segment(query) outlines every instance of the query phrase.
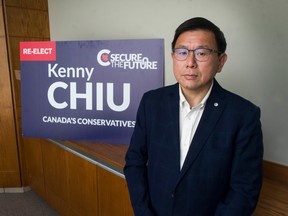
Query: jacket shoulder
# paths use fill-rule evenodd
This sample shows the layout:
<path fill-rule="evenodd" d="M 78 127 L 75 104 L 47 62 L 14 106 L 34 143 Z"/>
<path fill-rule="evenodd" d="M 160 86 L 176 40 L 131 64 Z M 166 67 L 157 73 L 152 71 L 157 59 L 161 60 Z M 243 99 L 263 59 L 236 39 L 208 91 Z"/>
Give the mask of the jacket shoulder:
<path fill-rule="evenodd" d="M 235 109 L 240 108 L 242 109 L 245 108 L 249 110 L 253 110 L 258 109 L 260 108 L 255 104 L 249 100 L 235 93 L 231 92 L 227 90 L 225 90 L 227 95 L 227 97 L 231 105 L 235 107 Z"/>
<path fill-rule="evenodd" d="M 238 113 L 253 112 L 260 110 L 260 108 L 249 100 L 235 93 L 225 89 L 215 80 L 214 85 L 209 98 L 208 101 L 213 104 L 218 101 L 225 101 L 226 106 L 229 110 L 233 110 Z"/>

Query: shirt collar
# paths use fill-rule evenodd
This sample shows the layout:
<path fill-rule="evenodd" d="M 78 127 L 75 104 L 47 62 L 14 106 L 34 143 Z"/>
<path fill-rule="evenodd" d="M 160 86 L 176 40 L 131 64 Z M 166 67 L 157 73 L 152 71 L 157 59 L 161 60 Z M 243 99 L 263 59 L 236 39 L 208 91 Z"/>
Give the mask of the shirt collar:
<path fill-rule="evenodd" d="M 190 109 L 189 103 L 187 101 L 182 92 L 180 84 L 179 83 L 179 87 L 180 107 L 181 109 L 185 109 L 185 107 Z M 206 103 L 208 98 L 209 98 L 214 82 L 214 80 L 213 80 L 211 85 L 208 91 L 203 99 L 202 99 L 200 103 L 193 107 L 191 108 L 195 108 L 198 107 L 198 106 L 202 108 L 204 107 Z"/>

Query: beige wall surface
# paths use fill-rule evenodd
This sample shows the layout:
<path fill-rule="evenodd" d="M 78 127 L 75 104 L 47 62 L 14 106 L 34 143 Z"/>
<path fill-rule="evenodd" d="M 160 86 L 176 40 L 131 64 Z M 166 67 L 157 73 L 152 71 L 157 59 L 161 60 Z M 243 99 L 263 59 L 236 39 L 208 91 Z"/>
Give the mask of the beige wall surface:
<path fill-rule="evenodd" d="M 288 30 L 287 26 L 288 20 L 288 1 L 282 0 L 273 1 L 269 0 L 245 0 L 239 1 L 221 0 L 217 1 L 209 0 L 194 1 L 190 0 L 148 0 L 144 1 L 136 0 L 110 0 L 104 1 L 86 0 L 82 1 L 74 0 L 48 0 L 50 26 L 51 40 L 92 40 L 115 39 L 165 38 L 165 86 L 175 82 L 172 71 L 172 63 L 170 57 L 170 46 L 174 32 L 178 25 L 188 18 L 196 16 L 206 17 L 218 25 L 225 33 L 228 44 L 228 61 L 223 70 L 217 77 L 222 86 L 252 101 L 261 107 L 265 149 L 265 160 L 288 165 L 288 147 L 287 143 L 288 137 L 288 116 L 286 112 L 288 108 L 286 87 L 288 79 L 287 65 L 288 59 Z"/>

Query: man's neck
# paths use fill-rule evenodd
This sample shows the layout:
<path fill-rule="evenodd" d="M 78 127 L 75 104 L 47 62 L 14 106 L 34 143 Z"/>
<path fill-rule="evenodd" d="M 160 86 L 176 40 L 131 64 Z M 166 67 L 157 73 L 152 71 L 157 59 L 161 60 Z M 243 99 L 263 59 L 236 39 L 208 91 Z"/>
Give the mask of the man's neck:
<path fill-rule="evenodd" d="M 209 86 L 208 84 L 205 88 L 197 90 L 197 91 L 190 90 L 181 86 L 181 90 L 183 95 L 189 104 L 191 108 L 197 105 L 201 102 L 208 92 L 213 82 L 211 82 Z"/>

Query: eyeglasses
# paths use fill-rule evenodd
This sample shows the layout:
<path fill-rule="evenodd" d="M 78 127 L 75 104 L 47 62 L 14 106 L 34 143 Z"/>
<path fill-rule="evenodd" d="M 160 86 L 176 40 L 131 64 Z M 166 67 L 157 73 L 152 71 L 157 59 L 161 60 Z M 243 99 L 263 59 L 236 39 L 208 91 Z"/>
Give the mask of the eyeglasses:
<path fill-rule="evenodd" d="M 194 50 L 190 50 L 185 48 L 174 48 L 173 51 L 174 55 L 177 60 L 182 61 L 186 60 L 189 54 L 189 52 L 193 52 L 196 60 L 202 62 L 208 61 L 210 54 L 213 52 L 220 54 L 217 50 L 212 49 L 208 48 L 198 48 Z"/>

